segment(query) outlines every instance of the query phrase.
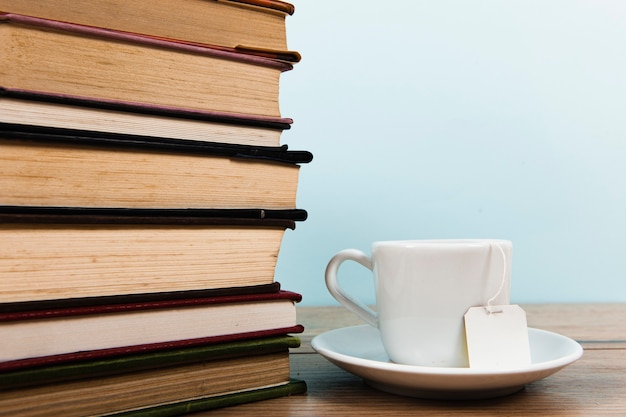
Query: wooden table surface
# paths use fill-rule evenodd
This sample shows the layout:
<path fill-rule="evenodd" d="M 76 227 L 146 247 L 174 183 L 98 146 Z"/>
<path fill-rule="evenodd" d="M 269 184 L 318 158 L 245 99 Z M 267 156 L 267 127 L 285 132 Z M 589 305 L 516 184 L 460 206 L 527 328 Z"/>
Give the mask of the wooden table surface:
<path fill-rule="evenodd" d="M 525 305 L 529 326 L 559 333 L 578 341 L 585 350 L 582 358 L 550 377 L 527 385 L 524 390 L 510 396 L 488 400 L 456 401 L 424 400 L 398 396 L 378 391 L 364 384 L 361 379 L 337 367 L 313 351 L 310 345 L 311 338 L 325 331 L 362 323 L 354 316 L 341 307 L 298 307 L 299 322 L 305 326 L 305 333 L 301 334 L 302 346 L 291 353 L 292 377 L 306 380 L 308 387 L 307 394 L 269 400 L 206 412 L 198 415 L 241 416 L 383 416 L 391 417 L 420 415 L 429 416 L 613 416 L 626 416 L 626 304 L 556 304 L 552 305 Z"/>

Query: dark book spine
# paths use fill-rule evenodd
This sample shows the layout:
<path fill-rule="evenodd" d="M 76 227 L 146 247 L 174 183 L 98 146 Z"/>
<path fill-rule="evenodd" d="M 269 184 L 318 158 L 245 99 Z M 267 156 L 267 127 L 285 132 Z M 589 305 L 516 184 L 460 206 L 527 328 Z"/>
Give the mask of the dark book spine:
<path fill-rule="evenodd" d="M 51 143 L 60 143 L 99 146 L 116 147 L 120 148 L 171 152 L 188 154 L 262 160 L 296 164 L 309 162 L 314 158 L 309 151 L 293 151 L 288 149 L 287 145 L 276 147 L 231 144 L 215 142 L 133 135 L 107 132 L 101 132 L 16 124 L 0 122 L 0 140 L 14 139 Z"/>
<path fill-rule="evenodd" d="M 141 224 L 170 225 L 211 225 L 234 226 L 257 226 L 278 227 L 295 229 L 295 221 L 305 221 L 309 214 L 303 209 L 174 209 L 142 208 L 101 208 L 79 207 L 35 206 L 24 206 L 0 205 L 0 223 L 32 223 L 55 224 Z"/>
<path fill-rule="evenodd" d="M 141 303 L 150 303 L 174 300 L 209 298 L 228 296 L 239 296 L 253 294 L 266 294 L 279 292 L 281 286 L 279 282 L 275 282 L 268 284 L 249 286 L 211 289 L 178 291 L 172 291 L 153 293 L 129 294 L 108 296 L 86 297 L 52 300 L 44 300 L 4 303 L 0 303 L 0 318 L 5 314 L 11 313 L 59 310 L 69 308 L 81 308 L 117 305 L 127 305 Z"/>

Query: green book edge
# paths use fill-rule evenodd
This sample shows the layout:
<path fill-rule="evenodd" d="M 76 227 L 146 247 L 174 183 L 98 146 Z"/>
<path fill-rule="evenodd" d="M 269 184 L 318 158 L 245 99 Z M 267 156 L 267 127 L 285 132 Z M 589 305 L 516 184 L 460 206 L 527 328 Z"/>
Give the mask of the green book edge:
<path fill-rule="evenodd" d="M 214 397 L 201 398 L 138 409 L 112 414 L 109 416 L 122 417 L 168 417 L 177 416 L 202 411 L 238 405 L 275 398 L 305 393 L 307 390 L 306 382 L 292 378 L 288 384 L 237 393 L 223 395 Z"/>
<path fill-rule="evenodd" d="M 169 367 L 189 363 L 204 361 L 212 361 L 243 356 L 260 355 L 283 351 L 300 346 L 300 339 L 294 336 L 288 335 L 221 343 L 210 345 L 183 348 L 154 352 L 127 355 L 104 359 L 38 367 L 15 371 L 0 373 L 0 390 L 13 389 L 23 387 L 105 376 L 144 370 Z"/>

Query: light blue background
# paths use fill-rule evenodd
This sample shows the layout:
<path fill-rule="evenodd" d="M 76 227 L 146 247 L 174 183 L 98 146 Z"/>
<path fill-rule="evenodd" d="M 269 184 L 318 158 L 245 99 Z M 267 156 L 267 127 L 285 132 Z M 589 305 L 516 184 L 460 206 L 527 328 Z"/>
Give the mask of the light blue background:
<path fill-rule="evenodd" d="M 503 238 L 513 240 L 512 301 L 518 303 L 553 302 L 626 302 L 626 1 L 525 0 L 421 1 L 295 0 L 296 13 L 287 19 L 289 47 L 302 52 L 303 60 L 281 78 L 281 108 L 284 116 L 295 118 L 293 127 L 281 139 L 293 149 L 312 150 L 314 161 L 301 167 L 297 206 L 309 211 L 309 219 L 285 234 L 275 277 L 286 289 L 303 293 L 303 305 L 336 305 L 326 290 L 323 277 L 326 263 L 335 252 L 351 246 L 368 252 L 372 240 L 440 238 Z M 348 266 L 341 270 L 347 285 L 368 303 L 375 301 L 370 275 L 361 268 Z"/>

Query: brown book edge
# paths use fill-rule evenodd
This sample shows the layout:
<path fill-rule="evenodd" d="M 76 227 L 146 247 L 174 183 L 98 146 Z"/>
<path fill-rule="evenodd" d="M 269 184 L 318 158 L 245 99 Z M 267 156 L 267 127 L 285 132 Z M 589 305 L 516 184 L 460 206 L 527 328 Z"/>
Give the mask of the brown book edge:
<path fill-rule="evenodd" d="M 293 65 L 283 60 L 272 59 L 248 53 L 239 52 L 235 49 L 227 50 L 226 48 L 188 42 L 108 29 L 40 18 L 11 13 L 0 12 L 0 23 L 13 23 L 69 33 L 118 41 L 174 50 L 222 59 L 235 61 L 277 69 L 283 72 L 293 69 Z"/>
<path fill-rule="evenodd" d="M 172 349 L 221 343 L 234 341 L 238 341 L 273 336 L 302 333 L 305 329 L 301 324 L 289 327 L 272 329 L 260 331 L 232 334 L 202 338 L 181 340 L 167 342 L 127 346 L 122 347 L 70 353 L 9 361 L 0 363 L 0 372 L 19 370 L 29 368 L 73 362 L 107 358 L 117 356 L 158 351 Z"/>
<path fill-rule="evenodd" d="M 270 9 L 283 12 L 290 15 L 293 15 L 295 11 L 295 6 L 290 3 L 278 0 L 227 0 L 234 3 L 238 3 Z"/>
<path fill-rule="evenodd" d="M 265 48 L 261 48 L 253 46 L 241 45 L 241 44 L 236 46 L 233 50 L 239 52 L 252 55 L 265 57 L 270 59 L 274 59 L 284 61 L 291 63 L 296 63 L 300 62 L 301 58 L 301 54 L 296 51 L 280 50 Z"/>

